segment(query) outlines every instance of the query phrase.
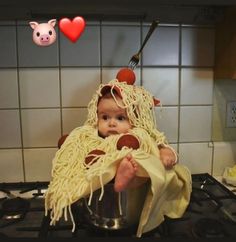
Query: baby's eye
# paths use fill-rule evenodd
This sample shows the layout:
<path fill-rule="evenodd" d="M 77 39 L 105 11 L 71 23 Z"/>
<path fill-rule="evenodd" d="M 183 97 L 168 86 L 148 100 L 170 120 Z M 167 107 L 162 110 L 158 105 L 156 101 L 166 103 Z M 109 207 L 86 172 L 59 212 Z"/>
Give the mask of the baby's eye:
<path fill-rule="evenodd" d="M 108 120 L 108 115 L 102 115 L 102 119 L 104 120 Z"/>
<path fill-rule="evenodd" d="M 126 117 L 122 115 L 121 115 L 116 118 L 120 121 L 122 121 L 126 120 Z"/>

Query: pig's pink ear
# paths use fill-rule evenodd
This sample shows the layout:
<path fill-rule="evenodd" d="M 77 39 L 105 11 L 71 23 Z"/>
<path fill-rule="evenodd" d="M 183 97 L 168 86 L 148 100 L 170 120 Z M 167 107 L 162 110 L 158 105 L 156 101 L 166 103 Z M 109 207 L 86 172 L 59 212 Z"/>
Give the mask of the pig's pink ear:
<path fill-rule="evenodd" d="M 32 29 L 33 29 L 37 28 L 35 27 L 38 26 L 38 23 L 36 22 L 31 22 L 29 23 Z"/>
<path fill-rule="evenodd" d="M 55 27 L 56 23 L 56 19 L 52 19 L 48 21 L 48 25 L 49 24 L 54 27 Z"/>

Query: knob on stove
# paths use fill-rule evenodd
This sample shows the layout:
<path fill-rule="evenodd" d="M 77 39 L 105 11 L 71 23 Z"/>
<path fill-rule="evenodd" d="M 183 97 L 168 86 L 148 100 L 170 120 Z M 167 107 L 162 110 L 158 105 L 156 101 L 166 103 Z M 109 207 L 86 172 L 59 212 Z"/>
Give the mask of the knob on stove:
<path fill-rule="evenodd" d="M 109 219 L 106 223 L 106 224 L 108 228 L 112 228 L 115 224 L 115 222 L 111 219 Z"/>

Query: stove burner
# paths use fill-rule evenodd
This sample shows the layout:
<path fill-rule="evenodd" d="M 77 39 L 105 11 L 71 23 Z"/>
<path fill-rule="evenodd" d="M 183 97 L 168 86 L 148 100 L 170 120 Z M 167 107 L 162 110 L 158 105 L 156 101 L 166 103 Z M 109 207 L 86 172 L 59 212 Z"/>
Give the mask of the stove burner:
<path fill-rule="evenodd" d="M 3 239 L 9 237 L 7 236 L 3 233 L 0 232 L 0 239 Z"/>
<path fill-rule="evenodd" d="M 193 227 L 193 233 L 198 237 L 205 238 L 224 237 L 225 237 L 225 232 L 223 226 L 218 220 L 209 218 L 202 218 L 198 220 L 197 220 Z"/>
<path fill-rule="evenodd" d="M 29 210 L 30 206 L 30 202 L 28 200 L 18 197 L 14 198 L 13 198 L 5 200 L 2 204 L 2 215 L 4 219 L 8 220 L 15 219 L 19 219 L 23 217 L 24 217 L 25 213 Z"/>

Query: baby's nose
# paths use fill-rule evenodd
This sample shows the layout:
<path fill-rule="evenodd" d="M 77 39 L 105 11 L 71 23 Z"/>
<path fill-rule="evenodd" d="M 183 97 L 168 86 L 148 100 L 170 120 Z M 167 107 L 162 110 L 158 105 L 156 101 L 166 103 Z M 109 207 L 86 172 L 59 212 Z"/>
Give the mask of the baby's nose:
<path fill-rule="evenodd" d="M 113 127 L 116 126 L 116 120 L 114 119 L 110 119 L 109 124 L 109 125 Z"/>

